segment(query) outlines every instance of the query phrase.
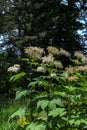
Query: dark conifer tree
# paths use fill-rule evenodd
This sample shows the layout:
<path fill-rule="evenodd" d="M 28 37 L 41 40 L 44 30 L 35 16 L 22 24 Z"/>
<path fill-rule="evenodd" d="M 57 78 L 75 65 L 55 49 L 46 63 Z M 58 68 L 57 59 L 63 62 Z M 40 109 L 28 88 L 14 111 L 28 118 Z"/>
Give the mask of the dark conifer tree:
<path fill-rule="evenodd" d="M 78 50 L 82 50 L 83 49 L 80 43 L 79 38 L 79 37 L 76 32 L 80 27 L 81 29 L 81 25 L 77 19 L 79 16 L 80 8 L 76 5 L 78 1 L 74 0 L 68 0 L 64 1 L 56 0 L 57 1 L 51 0 L 44 0 L 46 1 L 38 0 L 27 0 L 29 1 L 23 0 L 25 1 L 20 0 L 14 1 L 8 1 L 7 4 L 9 7 L 8 11 L 5 11 L 5 15 L 6 21 L 5 26 L 8 28 L 6 28 L 9 40 L 9 42 L 8 43 L 13 45 L 14 48 L 20 50 L 21 54 L 24 55 L 24 50 L 23 48 L 28 46 L 31 45 L 43 47 L 45 47 L 52 44 L 53 45 L 57 46 L 58 48 L 62 48 L 61 47 L 71 52 Z"/>

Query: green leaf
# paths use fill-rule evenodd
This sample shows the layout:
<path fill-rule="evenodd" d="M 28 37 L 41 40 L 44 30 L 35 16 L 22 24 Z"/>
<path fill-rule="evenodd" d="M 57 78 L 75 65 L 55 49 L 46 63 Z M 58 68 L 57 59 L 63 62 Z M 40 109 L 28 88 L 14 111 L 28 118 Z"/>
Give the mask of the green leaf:
<path fill-rule="evenodd" d="M 22 117 L 25 115 L 25 110 L 27 109 L 23 108 L 20 108 L 19 110 L 12 114 L 9 118 L 9 120 L 15 118 L 17 116 L 21 118 Z"/>
<path fill-rule="evenodd" d="M 54 99 L 50 101 L 49 100 L 49 105 L 48 105 L 50 109 L 55 109 L 56 107 L 56 105 L 61 106 L 61 107 L 64 106 L 63 103 L 60 98 L 56 98 L 58 99 Z"/>
<path fill-rule="evenodd" d="M 47 112 L 45 111 L 41 111 L 38 116 L 37 119 L 45 120 L 46 122 L 47 118 Z"/>
<path fill-rule="evenodd" d="M 22 58 L 22 61 L 26 61 L 29 62 L 29 58 Z"/>
<path fill-rule="evenodd" d="M 46 129 L 46 125 L 42 123 L 40 124 L 35 123 L 31 123 L 31 124 L 27 126 L 25 130 L 45 130 Z"/>
<path fill-rule="evenodd" d="M 51 102 L 50 100 L 48 107 L 51 109 L 55 109 L 56 107 L 56 105 L 53 99 Z"/>
<path fill-rule="evenodd" d="M 40 100 L 42 101 L 38 101 L 37 106 L 37 108 L 41 107 L 43 110 L 48 106 L 49 100 Z"/>
<path fill-rule="evenodd" d="M 78 126 L 81 124 L 81 120 L 79 119 L 75 121 L 75 125 Z"/>
<path fill-rule="evenodd" d="M 49 82 L 38 78 L 33 79 L 36 80 L 31 82 L 30 82 L 28 86 L 28 87 L 33 86 L 33 87 L 37 85 L 40 86 L 48 87 L 49 86 Z"/>
<path fill-rule="evenodd" d="M 87 125 L 82 128 L 86 129 L 87 127 Z"/>
<path fill-rule="evenodd" d="M 51 110 L 48 115 L 48 116 L 52 116 L 53 118 L 58 116 L 59 115 L 61 117 L 67 114 L 66 113 L 66 112 L 64 108 L 56 108 L 55 110 Z"/>
<path fill-rule="evenodd" d="M 18 80 L 27 74 L 24 72 L 20 72 L 20 73 L 13 75 L 10 79 L 10 81 L 14 81 Z"/>
<path fill-rule="evenodd" d="M 47 93 L 44 92 L 36 96 L 37 99 L 47 98 L 48 97 Z"/>
<path fill-rule="evenodd" d="M 62 100 L 59 98 L 52 100 L 54 101 L 56 105 L 61 106 L 61 107 L 64 106 Z"/>
<path fill-rule="evenodd" d="M 25 91 L 17 91 L 16 94 L 16 99 L 15 97 L 16 100 L 21 99 L 22 96 L 26 96 L 28 92 L 28 90 L 23 90 Z"/>
<path fill-rule="evenodd" d="M 81 123 L 85 123 L 83 124 L 87 125 L 87 118 L 83 119 L 81 119 Z"/>
<path fill-rule="evenodd" d="M 38 82 L 37 81 L 33 81 L 29 83 L 28 87 L 31 87 L 32 85 L 32 87 L 36 86 Z"/>
<path fill-rule="evenodd" d="M 49 83 L 47 81 L 43 80 L 41 81 L 40 82 L 39 80 L 38 85 L 46 87 L 50 86 L 49 85 Z"/>
<path fill-rule="evenodd" d="M 32 65 L 37 66 L 40 64 L 37 62 L 33 61 L 29 63 Z"/>
<path fill-rule="evenodd" d="M 66 97 L 67 96 L 66 92 L 61 92 L 55 91 L 54 94 L 57 95 L 61 96 L 62 97 Z"/>
<path fill-rule="evenodd" d="M 74 124 L 75 120 L 76 119 L 73 119 L 69 120 L 70 125 Z"/>

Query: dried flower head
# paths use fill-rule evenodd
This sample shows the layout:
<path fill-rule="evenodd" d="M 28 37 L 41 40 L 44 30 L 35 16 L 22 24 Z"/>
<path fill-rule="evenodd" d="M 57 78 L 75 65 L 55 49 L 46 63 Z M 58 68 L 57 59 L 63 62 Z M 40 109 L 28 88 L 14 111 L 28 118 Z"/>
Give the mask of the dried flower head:
<path fill-rule="evenodd" d="M 37 68 L 37 72 L 45 72 L 45 71 L 44 67 L 40 66 L 38 67 Z"/>
<path fill-rule="evenodd" d="M 78 77 L 74 75 L 68 75 L 70 74 L 66 72 L 66 73 L 63 74 L 64 78 L 69 81 L 77 81 L 78 79 Z"/>
<path fill-rule="evenodd" d="M 87 72 L 87 65 L 83 66 L 79 66 L 76 70 L 76 71 L 81 72 Z"/>
<path fill-rule="evenodd" d="M 59 49 L 57 49 L 57 48 L 52 46 L 48 46 L 48 49 L 47 47 L 48 52 L 54 55 L 55 57 L 55 55 L 59 55 Z"/>
<path fill-rule="evenodd" d="M 65 50 L 61 48 L 59 52 L 59 55 L 69 56 L 69 53 Z"/>
<path fill-rule="evenodd" d="M 65 69 L 67 73 L 74 73 L 75 72 L 75 68 L 70 66 L 71 67 L 66 67 Z"/>
<path fill-rule="evenodd" d="M 87 57 L 84 56 L 81 60 L 83 64 L 87 65 Z"/>
<path fill-rule="evenodd" d="M 7 71 L 9 72 L 13 72 L 17 73 L 20 69 L 20 65 L 18 64 L 14 64 L 13 66 L 9 67 Z"/>
<path fill-rule="evenodd" d="M 52 77 L 57 76 L 56 73 L 51 73 L 50 76 Z"/>
<path fill-rule="evenodd" d="M 47 64 L 52 63 L 54 62 L 54 58 L 52 54 L 50 54 L 47 56 L 42 57 L 42 63 L 49 63 Z"/>
<path fill-rule="evenodd" d="M 61 62 L 59 61 L 54 61 L 53 64 L 56 68 L 61 69 L 63 68 L 63 66 Z"/>
<path fill-rule="evenodd" d="M 69 81 L 77 81 L 78 79 L 78 77 L 76 76 L 70 76 L 66 79 Z"/>
<path fill-rule="evenodd" d="M 85 57 L 84 56 L 81 52 L 76 51 L 74 54 L 74 55 L 77 59 L 81 59 Z"/>
<path fill-rule="evenodd" d="M 41 60 L 42 55 L 45 53 L 43 48 L 37 47 L 27 47 L 25 50 L 25 52 L 29 57 L 30 58 L 34 60 Z"/>

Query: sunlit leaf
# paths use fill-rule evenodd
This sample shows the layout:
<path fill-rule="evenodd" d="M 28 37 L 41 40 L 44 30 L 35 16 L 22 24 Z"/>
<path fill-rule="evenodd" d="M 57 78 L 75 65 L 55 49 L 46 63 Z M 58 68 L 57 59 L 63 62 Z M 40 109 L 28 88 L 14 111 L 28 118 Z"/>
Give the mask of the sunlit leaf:
<path fill-rule="evenodd" d="M 10 79 L 10 81 L 14 81 L 18 80 L 27 74 L 24 72 L 20 72 L 20 73 L 13 75 Z"/>

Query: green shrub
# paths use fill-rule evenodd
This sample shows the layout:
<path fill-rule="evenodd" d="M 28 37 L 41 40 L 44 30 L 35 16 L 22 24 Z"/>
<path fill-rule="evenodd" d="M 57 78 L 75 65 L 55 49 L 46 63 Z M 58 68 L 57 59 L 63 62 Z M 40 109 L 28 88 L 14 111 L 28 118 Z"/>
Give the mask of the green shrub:
<path fill-rule="evenodd" d="M 28 105 L 25 105 L 27 111 L 21 115 L 21 111 L 20 110 L 13 114 L 12 118 L 14 119 L 14 117 L 18 115 L 17 120 L 21 120 L 19 119 L 22 118 L 26 117 L 26 122 L 23 128 L 20 124 L 20 128 L 22 129 L 29 130 L 63 130 L 61 129 L 68 130 L 79 130 L 79 129 L 83 130 L 87 128 L 87 115 L 86 111 L 87 107 L 87 80 L 86 82 L 87 76 L 87 64 L 82 62 L 84 61 L 77 57 L 78 61 L 77 66 L 75 59 L 72 61 L 76 63 L 72 65 L 68 65 L 66 68 L 62 63 L 63 58 L 60 62 L 59 60 L 60 54 L 63 55 L 66 54 L 65 57 L 68 57 L 68 52 L 67 54 L 64 50 L 60 50 L 61 52 L 62 53 L 57 52 L 56 57 L 52 56 L 56 53 L 46 55 L 38 61 L 36 57 L 36 61 L 31 59 L 22 59 L 28 63 L 30 68 L 30 74 L 28 71 L 26 74 L 27 78 L 29 82 L 28 88 L 24 90 L 18 91 L 16 94 L 16 100 L 23 98 L 26 96 L 28 97 Z M 14 81 L 19 80 L 22 76 L 26 76 L 24 75 L 16 74 L 10 79 L 14 79 Z M 24 74 L 25 74 L 24 72 L 20 72 Z M 35 60 L 35 56 L 34 54 L 34 58 Z M 81 64 L 78 63 L 81 62 Z M 29 54 L 30 56 L 30 51 Z M 82 59 L 82 54 L 81 57 Z"/>

